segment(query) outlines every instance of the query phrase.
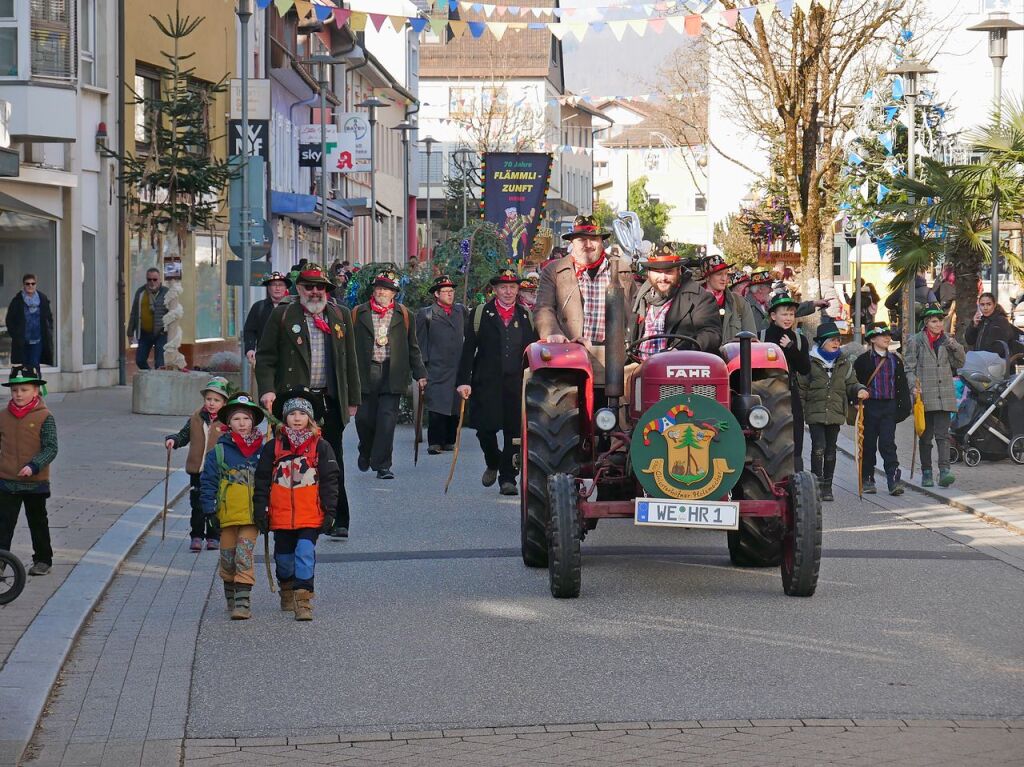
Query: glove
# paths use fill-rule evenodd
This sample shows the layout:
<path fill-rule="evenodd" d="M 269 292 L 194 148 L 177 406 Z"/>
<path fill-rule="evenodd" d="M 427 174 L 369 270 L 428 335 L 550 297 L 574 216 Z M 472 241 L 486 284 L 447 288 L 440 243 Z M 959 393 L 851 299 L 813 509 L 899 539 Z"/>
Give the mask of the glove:
<path fill-rule="evenodd" d="M 221 528 L 218 517 L 216 513 L 206 516 L 207 525 L 212 532 L 219 533 L 221 530 Z"/>
<path fill-rule="evenodd" d="M 328 534 L 334 526 L 335 521 L 335 517 L 332 515 L 325 514 L 320 530 L 322 534 Z"/>
<path fill-rule="evenodd" d="M 260 533 L 265 534 L 269 533 L 269 516 L 266 509 L 261 512 L 254 513 L 254 522 Z"/>

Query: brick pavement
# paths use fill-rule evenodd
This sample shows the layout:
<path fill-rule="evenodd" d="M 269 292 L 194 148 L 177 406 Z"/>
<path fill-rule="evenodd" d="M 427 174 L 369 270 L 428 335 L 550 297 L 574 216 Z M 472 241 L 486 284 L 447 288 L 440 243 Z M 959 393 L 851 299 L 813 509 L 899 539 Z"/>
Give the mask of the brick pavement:
<path fill-rule="evenodd" d="M 180 427 L 182 419 L 131 414 L 131 389 L 127 386 L 51 395 L 47 402 L 58 424 L 59 452 L 53 468 L 52 496 L 48 503 L 50 525 L 55 557 L 51 574 L 30 579 L 24 592 L 15 602 L 0 609 L 0 668 L 25 630 L 83 556 L 123 513 L 163 480 L 165 471 L 165 451 L 161 440 L 165 434 Z M 22 515 L 13 543 L 13 551 L 24 560 L 31 561 L 31 549 L 27 526 Z M 179 450 L 173 463 L 181 468 L 184 458 Z M 0 398 L 0 406 L 6 406 L 6 400 Z"/>

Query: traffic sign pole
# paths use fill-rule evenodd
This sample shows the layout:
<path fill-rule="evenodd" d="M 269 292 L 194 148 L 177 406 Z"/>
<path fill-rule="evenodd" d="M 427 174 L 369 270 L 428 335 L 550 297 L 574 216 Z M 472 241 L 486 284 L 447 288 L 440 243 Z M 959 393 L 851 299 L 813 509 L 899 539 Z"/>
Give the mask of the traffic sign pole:
<path fill-rule="evenodd" d="M 242 201 L 240 215 L 240 235 L 243 253 L 242 258 L 243 265 L 242 292 L 242 323 L 247 319 L 250 307 L 251 255 L 249 181 L 249 143 L 248 42 L 248 26 L 252 13 L 252 0 L 239 0 L 237 15 L 240 21 L 241 35 L 241 81 L 242 185 Z M 243 390 L 251 393 L 250 388 L 250 366 L 246 357 L 244 343 L 244 334 L 239 332 L 241 385 Z"/>

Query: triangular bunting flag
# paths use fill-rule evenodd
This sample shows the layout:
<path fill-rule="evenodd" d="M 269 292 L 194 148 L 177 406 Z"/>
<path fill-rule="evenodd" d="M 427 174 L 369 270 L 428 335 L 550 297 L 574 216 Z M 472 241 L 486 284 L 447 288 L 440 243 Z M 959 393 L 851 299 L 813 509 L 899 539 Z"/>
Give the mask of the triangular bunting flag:
<path fill-rule="evenodd" d="M 627 21 L 628 26 L 634 31 L 637 36 L 643 37 L 645 33 L 648 21 L 647 19 L 635 19 Z"/>
<path fill-rule="evenodd" d="M 430 18 L 429 22 L 432 32 L 440 38 L 444 33 L 448 21 L 444 18 Z"/>
<path fill-rule="evenodd" d="M 599 33 L 603 31 L 606 26 L 606 23 L 602 21 L 598 22 L 593 22 L 589 25 L 593 31 Z"/>
<path fill-rule="evenodd" d="M 889 193 L 890 189 L 883 184 L 879 184 L 876 196 L 876 203 L 881 203 Z"/>
<path fill-rule="evenodd" d="M 886 132 L 878 135 L 878 139 L 885 149 L 887 154 L 892 155 L 894 143 L 891 133 Z"/>
<path fill-rule="evenodd" d="M 884 109 L 884 120 L 886 124 L 891 123 L 895 118 L 899 110 L 897 106 L 885 106 Z"/>
<path fill-rule="evenodd" d="M 294 0 L 274 0 L 274 3 L 279 15 L 283 16 L 287 14 L 294 5 Z"/>
<path fill-rule="evenodd" d="M 422 33 L 429 24 L 429 20 L 427 18 L 419 17 L 409 19 L 409 24 L 416 34 Z"/>
<path fill-rule="evenodd" d="M 657 34 L 661 34 L 664 30 L 666 22 L 665 17 L 657 18 L 650 19 L 649 23 L 649 27 Z"/>
<path fill-rule="evenodd" d="M 567 22 L 565 25 L 578 41 L 582 42 L 588 30 L 589 26 L 586 22 Z"/>
<path fill-rule="evenodd" d="M 265 10 L 270 4 L 272 0 L 257 0 L 257 8 L 261 10 Z"/>
<path fill-rule="evenodd" d="M 381 14 L 371 13 L 369 17 L 375 29 L 379 32 L 383 24 L 387 17 L 385 14 Z"/>
<path fill-rule="evenodd" d="M 334 22 L 339 29 L 345 25 L 351 16 L 351 11 L 347 9 L 336 8 L 333 10 Z M 424 25 L 426 21 L 424 18 Z"/>
<path fill-rule="evenodd" d="M 738 17 L 738 9 L 731 9 L 722 12 L 722 22 L 727 28 L 734 29 L 736 25 Z"/>
<path fill-rule="evenodd" d="M 318 21 L 324 22 L 331 18 L 333 14 L 333 8 L 329 6 L 322 6 L 316 5 L 312 7 Z"/>
<path fill-rule="evenodd" d="M 389 17 L 392 27 L 395 32 L 400 32 L 405 26 L 409 18 L 402 16 L 395 16 L 391 16 Z"/>
<path fill-rule="evenodd" d="M 487 26 L 490 31 L 499 42 L 502 39 L 508 27 L 508 24 L 503 22 L 487 22 Z"/>
<path fill-rule="evenodd" d="M 700 15 L 694 14 L 686 16 L 685 21 L 685 30 L 688 35 L 692 37 L 700 37 L 702 20 Z"/>
<path fill-rule="evenodd" d="M 486 18 L 490 18 L 494 13 L 495 9 L 493 5 L 483 5 L 483 12 Z"/>
<path fill-rule="evenodd" d="M 772 2 L 762 2 L 757 5 L 757 10 L 764 21 L 769 21 L 775 9 L 775 4 Z"/>
<path fill-rule="evenodd" d="M 308 18 L 312 12 L 312 4 L 311 0 L 295 0 L 294 5 L 300 20 Z"/>
<path fill-rule="evenodd" d="M 743 8 L 737 9 L 740 16 L 746 24 L 752 28 L 757 11 L 756 7 L 751 6 Z"/>
<path fill-rule="evenodd" d="M 777 0 L 777 7 L 784 18 L 788 19 L 791 17 L 793 4 L 793 0 Z"/>
<path fill-rule="evenodd" d="M 863 164 L 864 160 L 855 152 L 851 152 L 848 156 L 848 160 L 851 164 L 855 165 L 859 165 Z"/>
<path fill-rule="evenodd" d="M 480 38 L 483 33 L 486 29 L 486 25 L 484 22 L 472 21 L 467 24 L 472 37 L 477 39 Z"/>
<path fill-rule="evenodd" d="M 349 25 L 353 31 L 360 32 L 365 31 L 367 20 L 367 14 L 362 12 L 357 12 L 353 11 L 350 17 Z"/>
<path fill-rule="evenodd" d="M 569 30 L 566 24 L 559 22 L 549 24 L 548 28 L 551 34 L 558 40 L 562 40 Z"/>
<path fill-rule="evenodd" d="M 460 20 L 451 20 L 448 24 L 454 39 L 459 39 L 465 34 L 468 28 L 468 23 Z"/>
<path fill-rule="evenodd" d="M 670 16 L 666 18 L 668 25 L 679 34 L 683 34 L 685 26 L 685 18 L 682 16 Z"/>
<path fill-rule="evenodd" d="M 622 41 L 628 22 L 619 20 L 620 21 L 612 21 L 608 22 L 608 27 L 609 29 L 615 37 L 617 41 Z"/>
<path fill-rule="evenodd" d="M 509 6 L 508 11 L 510 14 L 515 16 L 520 15 L 520 6 Z"/>
<path fill-rule="evenodd" d="M 904 91 L 902 79 L 900 76 L 893 79 L 892 88 L 892 95 L 893 99 L 899 100 L 904 97 Z"/>
<path fill-rule="evenodd" d="M 708 26 L 717 26 L 722 24 L 722 11 L 708 11 L 703 14 L 703 22 Z"/>
<path fill-rule="evenodd" d="M 503 15 L 505 14 L 507 10 L 507 6 L 503 5 L 495 5 L 495 9 L 496 11 L 499 15 Z"/>

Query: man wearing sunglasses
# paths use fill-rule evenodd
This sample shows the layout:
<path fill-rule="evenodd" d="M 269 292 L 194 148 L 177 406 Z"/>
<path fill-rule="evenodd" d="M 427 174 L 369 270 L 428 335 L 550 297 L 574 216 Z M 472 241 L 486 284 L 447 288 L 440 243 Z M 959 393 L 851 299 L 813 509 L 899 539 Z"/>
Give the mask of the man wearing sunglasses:
<path fill-rule="evenodd" d="M 130 341 L 137 338 L 136 365 L 139 370 L 149 370 L 148 360 L 151 349 L 154 354 L 154 366 L 158 369 L 164 367 L 164 350 L 167 340 L 167 333 L 164 324 L 164 317 L 166 312 L 165 301 L 168 288 L 162 284 L 161 271 L 151 267 L 146 274 L 146 284 L 138 288 L 134 296 L 126 335 Z"/>
<path fill-rule="evenodd" d="M 6 318 L 7 330 L 12 340 L 11 359 L 11 366 L 21 366 L 31 369 L 37 377 L 41 374 L 41 365 L 54 365 L 53 342 L 53 317 L 49 299 L 37 287 L 37 277 L 33 274 L 24 274 L 22 290 L 15 294 L 9 306 Z"/>

